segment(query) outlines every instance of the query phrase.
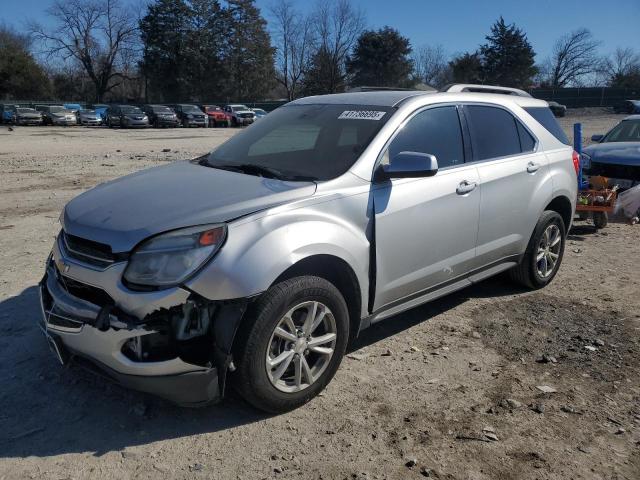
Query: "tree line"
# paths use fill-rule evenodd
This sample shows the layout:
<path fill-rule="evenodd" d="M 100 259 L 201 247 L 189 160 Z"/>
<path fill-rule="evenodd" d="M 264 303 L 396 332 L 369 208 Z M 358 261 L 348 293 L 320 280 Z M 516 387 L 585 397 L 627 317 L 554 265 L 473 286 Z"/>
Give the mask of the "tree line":
<path fill-rule="evenodd" d="M 49 27 L 31 21 L 23 33 L 0 24 L 0 99 L 33 98 L 81 99 L 99 102 L 113 100 L 140 100 L 154 102 L 225 100 L 252 101 L 341 92 L 356 86 L 416 87 L 422 84 L 439 87 L 452 82 L 493 84 L 523 88 L 533 87 L 601 86 L 640 88 L 640 54 L 631 47 L 621 47 L 607 57 L 599 54 L 601 43 L 584 27 L 558 38 L 549 57 L 538 60 L 524 29 L 499 17 L 476 50 L 448 55 L 440 44 L 415 47 L 398 30 L 389 26 L 368 30 L 365 13 L 347 0 L 319 0 L 309 13 L 302 13 L 291 0 L 276 0 L 262 13 L 253 0 L 151 0 L 137 12 L 121 0 L 56 0 L 47 11 L 51 21 Z"/>

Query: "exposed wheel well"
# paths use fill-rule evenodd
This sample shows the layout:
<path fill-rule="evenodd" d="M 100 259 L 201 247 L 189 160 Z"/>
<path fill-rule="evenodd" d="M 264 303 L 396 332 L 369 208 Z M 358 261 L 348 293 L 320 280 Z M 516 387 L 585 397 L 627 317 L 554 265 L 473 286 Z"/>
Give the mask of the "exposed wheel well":
<path fill-rule="evenodd" d="M 545 208 L 545 210 L 549 210 L 557 212 L 562 218 L 564 222 L 567 233 L 568 233 L 572 219 L 572 209 L 570 200 L 564 196 L 560 196 L 553 199 Z"/>
<path fill-rule="evenodd" d="M 348 263 L 337 257 L 330 255 L 315 255 L 303 259 L 291 266 L 280 275 L 274 282 L 274 284 L 297 276 L 310 275 L 320 277 L 332 283 L 338 289 L 345 299 L 349 311 L 350 323 L 350 334 L 351 338 L 355 338 L 359 330 L 361 309 L 362 302 L 360 286 L 357 278 L 353 270 Z"/>

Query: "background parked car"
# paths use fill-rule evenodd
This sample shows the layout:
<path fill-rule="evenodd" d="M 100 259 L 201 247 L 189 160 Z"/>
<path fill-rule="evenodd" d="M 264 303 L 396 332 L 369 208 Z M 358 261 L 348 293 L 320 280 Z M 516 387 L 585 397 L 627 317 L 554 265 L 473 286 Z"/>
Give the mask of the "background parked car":
<path fill-rule="evenodd" d="M 554 101 L 548 101 L 549 108 L 556 117 L 564 117 L 566 114 L 567 107 L 566 106 Z"/>
<path fill-rule="evenodd" d="M 610 186 L 617 185 L 622 189 L 630 188 L 640 182 L 640 115 L 632 115 L 624 119 L 604 135 L 593 135 L 591 140 L 595 143 L 585 147 L 582 153 L 582 164 L 585 172 L 591 176 L 603 176 L 607 178 Z"/>
<path fill-rule="evenodd" d="M 231 125 L 231 118 L 229 114 L 223 110 L 220 106 L 214 105 L 201 105 L 200 108 L 204 111 L 208 118 L 208 127 L 227 127 Z"/>
<path fill-rule="evenodd" d="M 637 114 L 640 113 L 640 100 L 626 100 L 618 104 L 613 107 L 615 113 Z"/>
<path fill-rule="evenodd" d="M 106 114 L 106 123 L 108 127 L 118 126 L 122 128 L 145 128 L 149 126 L 149 120 L 147 115 L 138 107 L 130 105 L 116 105 L 108 107 Z"/>
<path fill-rule="evenodd" d="M 232 126 L 239 126 L 248 125 L 252 124 L 255 120 L 256 115 L 250 108 L 245 105 L 239 104 L 234 104 L 230 105 L 226 105 L 224 108 L 225 111 L 231 115 Z"/>
<path fill-rule="evenodd" d="M 64 108 L 73 112 L 76 116 L 78 119 L 78 112 L 84 108 L 79 104 L 75 103 L 64 103 L 63 106 Z"/>
<path fill-rule="evenodd" d="M 265 109 L 257 108 L 252 108 L 251 110 L 253 111 L 255 115 L 255 119 L 257 120 L 267 115 L 269 113 L 264 110 Z"/>
<path fill-rule="evenodd" d="M 147 115 L 151 125 L 157 128 L 169 126 L 170 127 L 175 127 L 179 126 L 179 120 L 175 112 L 170 108 L 164 105 L 148 105 L 143 105 L 142 109 Z"/>
<path fill-rule="evenodd" d="M 96 126 L 100 126 L 102 123 L 102 118 L 100 114 L 95 111 L 97 110 L 89 109 L 82 109 L 77 112 L 78 123 L 82 125 Z"/>
<path fill-rule="evenodd" d="M 41 125 L 43 122 L 43 118 L 41 113 L 36 110 L 32 108 L 22 107 L 15 107 L 11 110 L 12 118 L 12 123 L 19 125 Z"/>
<path fill-rule="evenodd" d="M 66 109 L 61 105 L 36 105 L 36 109 L 42 113 L 43 119 L 43 124 L 48 125 L 73 125 L 77 124 L 77 119 L 75 114 L 71 111 Z"/>
<path fill-rule="evenodd" d="M 202 110 L 195 105 L 187 104 L 174 104 L 170 106 L 175 112 L 183 127 L 188 127 L 192 126 L 201 127 L 206 127 L 208 122 L 207 117 Z"/>
<path fill-rule="evenodd" d="M 0 104 L 0 123 L 11 123 L 13 118 L 12 111 L 15 106 L 16 105 L 8 104 Z"/>

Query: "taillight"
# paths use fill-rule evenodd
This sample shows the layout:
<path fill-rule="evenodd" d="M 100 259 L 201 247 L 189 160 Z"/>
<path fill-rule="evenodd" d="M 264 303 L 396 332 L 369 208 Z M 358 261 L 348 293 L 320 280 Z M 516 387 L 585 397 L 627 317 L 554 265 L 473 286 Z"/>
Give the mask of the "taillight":
<path fill-rule="evenodd" d="M 573 151 L 572 157 L 574 168 L 577 176 L 579 174 L 580 168 L 580 158 L 579 154 L 575 151 Z"/>

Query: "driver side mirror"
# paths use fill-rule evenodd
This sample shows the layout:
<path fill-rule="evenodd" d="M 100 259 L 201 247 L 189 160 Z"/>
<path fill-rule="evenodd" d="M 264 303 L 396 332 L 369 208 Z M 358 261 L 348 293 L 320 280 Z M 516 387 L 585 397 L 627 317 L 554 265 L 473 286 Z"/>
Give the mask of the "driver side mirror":
<path fill-rule="evenodd" d="M 591 140 L 594 142 L 600 142 L 604 137 L 604 135 L 600 134 L 595 134 L 597 135 L 592 135 Z"/>
<path fill-rule="evenodd" d="M 376 173 L 377 179 L 408 178 L 416 178 L 429 177 L 435 175 L 438 170 L 438 163 L 435 155 L 418 152 L 404 151 L 397 154 L 391 159 L 390 163 L 379 167 Z"/>

